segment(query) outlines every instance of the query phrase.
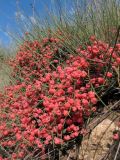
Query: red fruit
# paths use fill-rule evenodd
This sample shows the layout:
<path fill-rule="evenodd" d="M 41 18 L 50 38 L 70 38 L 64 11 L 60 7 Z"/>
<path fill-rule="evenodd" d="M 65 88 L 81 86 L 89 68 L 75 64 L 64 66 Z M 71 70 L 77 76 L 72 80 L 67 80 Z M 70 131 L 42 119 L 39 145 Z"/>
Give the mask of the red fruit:
<path fill-rule="evenodd" d="M 13 159 L 16 159 L 17 158 L 17 154 L 15 153 L 13 153 L 12 156 Z"/>
<path fill-rule="evenodd" d="M 90 35 L 90 39 L 93 43 L 96 39 L 96 38 L 93 34 L 91 37 Z"/>
<path fill-rule="evenodd" d="M 22 137 L 21 134 L 17 133 L 16 136 L 16 138 L 18 141 L 21 140 Z"/>
<path fill-rule="evenodd" d="M 63 113 L 65 117 L 68 116 L 69 112 L 66 110 L 64 110 Z"/>
<path fill-rule="evenodd" d="M 13 144 L 13 142 L 12 141 L 8 141 L 7 145 L 10 146 L 14 145 Z"/>
<path fill-rule="evenodd" d="M 61 111 L 59 110 L 57 110 L 56 113 L 57 116 L 61 116 Z"/>
<path fill-rule="evenodd" d="M 70 93 L 74 92 L 73 91 L 73 87 L 69 87 L 67 92 Z"/>
<path fill-rule="evenodd" d="M 95 97 L 95 93 L 93 91 L 89 91 L 91 92 L 88 92 L 88 96 L 91 98 L 94 98 Z"/>
<path fill-rule="evenodd" d="M 72 111 L 74 112 L 78 110 L 77 109 L 76 107 L 72 107 Z"/>
<path fill-rule="evenodd" d="M 0 155 L 0 160 L 5 160 L 1 157 Z"/>
<path fill-rule="evenodd" d="M 96 80 L 96 78 L 92 78 L 91 80 L 90 78 L 90 82 L 93 84 L 95 84 Z"/>
<path fill-rule="evenodd" d="M 69 102 L 71 105 L 74 104 L 74 100 L 73 99 L 69 99 Z"/>
<path fill-rule="evenodd" d="M 116 61 L 119 66 L 120 64 L 120 58 L 116 58 Z"/>
<path fill-rule="evenodd" d="M 116 43 L 116 47 L 119 51 L 120 49 L 120 43 L 118 43 L 117 45 Z"/>
<path fill-rule="evenodd" d="M 71 106 L 69 102 L 68 102 L 66 103 L 65 103 L 64 107 L 65 105 L 65 109 L 69 109 Z"/>
<path fill-rule="evenodd" d="M 58 124 L 58 129 L 60 132 L 63 128 L 63 125 L 62 124 Z"/>
<path fill-rule="evenodd" d="M 87 47 L 87 48 L 90 53 L 92 51 L 92 47 L 90 46 Z"/>
<path fill-rule="evenodd" d="M 91 103 L 96 104 L 97 102 L 97 98 L 91 98 Z"/>
<path fill-rule="evenodd" d="M 81 72 L 81 77 L 84 78 L 87 76 L 87 73 L 84 71 Z"/>
<path fill-rule="evenodd" d="M 66 122 L 67 125 L 72 125 L 72 123 L 73 123 L 71 119 L 67 119 Z"/>
<path fill-rule="evenodd" d="M 56 137 L 54 139 L 54 143 L 58 145 L 61 144 L 62 140 L 60 138 Z"/>
<path fill-rule="evenodd" d="M 107 72 L 107 77 L 110 78 L 112 77 L 112 73 L 111 72 Z"/>
<path fill-rule="evenodd" d="M 104 78 L 100 77 L 98 79 L 98 83 L 101 84 L 103 84 L 105 82 Z"/>
<path fill-rule="evenodd" d="M 92 49 L 93 54 L 95 54 L 95 55 L 99 53 L 99 50 L 97 46 L 93 46 Z"/>
<path fill-rule="evenodd" d="M 91 111 L 92 110 L 94 113 L 96 111 L 96 107 L 92 107 Z"/>
<path fill-rule="evenodd" d="M 43 145 L 41 144 L 37 144 L 38 148 L 42 149 L 43 147 Z"/>
<path fill-rule="evenodd" d="M 6 136 L 10 133 L 8 132 L 7 130 L 3 132 L 3 135 Z"/>
<path fill-rule="evenodd" d="M 78 132 L 74 132 L 70 135 L 71 138 L 75 138 L 80 134 Z"/>
<path fill-rule="evenodd" d="M 56 91 L 56 90 L 51 88 L 49 91 L 50 94 L 54 94 Z"/>
<path fill-rule="evenodd" d="M 30 142 L 34 142 L 34 138 L 35 140 L 34 136 L 30 135 L 32 136 L 29 136 L 29 140 Z"/>
<path fill-rule="evenodd" d="M 84 106 L 88 106 L 89 104 L 88 100 L 84 99 L 82 99 L 82 103 Z"/>
<path fill-rule="evenodd" d="M 58 63 L 58 60 L 55 60 L 52 62 L 57 63 Z"/>
<path fill-rule="evenodd" d="M 25 32 L 25 35 L 28 35 L 29 33 L 30 32 Z"/>
<path fill-rule="evenodd" d="M 69 135 L 65 135 L 67 136 L 64 136 L 64 140 L 67 141 L 69 141 L 71 139 Z"/>
<path fill-rule="evenodd" d="M 24 156 L 24 151 L 23 153 L 22 151 L 18 153 L 18 157 L 21 158 L 25 157 Z"/>
<path fill-rule="evenodd" d="M 119 134 L 117 133 L 113 135 L 113 139 L 116 140 L 120 139 L 119 138 Z"/>

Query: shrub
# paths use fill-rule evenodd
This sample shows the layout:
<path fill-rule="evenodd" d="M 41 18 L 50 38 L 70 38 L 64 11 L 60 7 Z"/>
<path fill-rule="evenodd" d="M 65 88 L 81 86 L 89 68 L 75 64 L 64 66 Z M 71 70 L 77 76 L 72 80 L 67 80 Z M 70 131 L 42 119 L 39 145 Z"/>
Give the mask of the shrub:
<path fill-rule="evenodd" d="M 120 53 L 120 44 L 116 44 L 114 48 L 103 42 L 98 40 L 93 36 L 91 36 L 89 44 L 85 47 L 79 46 L 76 50 L 74 55 L 69 52 L 60 42 L 58 39 L 53 37 L 49 38 L 44 38 L 41 42 L 37 41 L 26 41 L 21 46 L 15 58 L 10 62 L 13 68 L 13 75 L 16 79 L 16 84 L 5 88 L 5 93 L 0 95 L 0 104 L 1 102 L 0 111 L 0 143 L 2 152 L 1 155 L 1 159 L 22 159 L 27 156 L 34 158 L 36 155 L 41 156 L 46 152 L 46 148 L 50 146 L 61 146 L 65 144 L 79 136 L 82 136 L 85 123 L 88 118 L 94 114 L 97 109 L 96 105 L 100 98 L 99 95 L 102 95 L 116 77 L 116 68 L 118 68 L 120 64 L 119 51 Z M 107 66 L 110 65 L 109 70 Z"/>

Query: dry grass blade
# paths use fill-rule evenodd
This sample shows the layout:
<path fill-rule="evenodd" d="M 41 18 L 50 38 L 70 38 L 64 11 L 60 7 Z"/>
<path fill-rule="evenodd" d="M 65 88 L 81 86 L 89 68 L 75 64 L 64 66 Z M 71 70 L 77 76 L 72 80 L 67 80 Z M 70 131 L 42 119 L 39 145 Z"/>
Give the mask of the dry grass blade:
<path fill-rule="evenodd" d="M 120 147 L 120 141 L 115 155 L 114 160 L 117 160 L 117 157 L 119 153 Z"/>

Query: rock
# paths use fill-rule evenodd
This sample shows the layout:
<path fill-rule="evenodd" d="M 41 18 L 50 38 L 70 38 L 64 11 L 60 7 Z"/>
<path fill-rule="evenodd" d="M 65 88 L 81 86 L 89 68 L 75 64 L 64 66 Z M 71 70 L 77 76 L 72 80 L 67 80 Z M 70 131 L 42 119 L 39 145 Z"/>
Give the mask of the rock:
<path fill-rule="evenodd" d="M 92 132 L 89 138 L 90 139 L 84 139 L 80 148 L 80 157 L 79 155 L 80 160 L 100 160 L 107 152 L 109 150 L 108 145 L 110 146 L 113 142 L 112 138 L 113 136 L 113 132 L 117 127 L 114 122 L 111 121 L 113 120 L 107 119 L 103 120 L 100 124 L 99 123 L 96 127 Z"/>

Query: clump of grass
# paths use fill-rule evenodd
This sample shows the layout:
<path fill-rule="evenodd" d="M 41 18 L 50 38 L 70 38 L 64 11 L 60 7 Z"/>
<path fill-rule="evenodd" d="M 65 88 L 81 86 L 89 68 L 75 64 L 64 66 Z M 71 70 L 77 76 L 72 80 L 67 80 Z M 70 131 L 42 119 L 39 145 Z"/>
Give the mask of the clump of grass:
<path fill-rule="evenodd" d="M 13 82 L 13 78 L 11 76 L 11 71 L 12 71 L 11 67 L 10 67 L 8 62 L 11 57 L 12 57 L 14 52 L 8 48 L 1 45 L 0 48 L 0 91 L 3 91 L 3 88 L 8 85 L 11 83 L 9 82 Z"/>
<path fill-rule="evenodd" d="M 34 22 L 29 18 L 31 17 L 26 16 L 25 20 L 20 21 L 20 17 L 16 17 L 21 27 L 21 31 L 23 32 L 22 40 L 27 38 L 27 40 L 33 40 L 35 39 L 40 40 L 44 37 L 53 35 L 60 39 L 60 40 L 64 39 L 64 44 L 70 51 L 74 53 L 76 46 L 81 45 L 86 45 L 86 43 L 89 43 L 89 36 L 94 35 L 99 39 L 109 43 L 111 45 L 113 44 L 117 30 L 117 29 L 120 24 L 120 2 L 117 0 L 75 0 L 72 4 L 72 9 L 71 8 L 69 12 L 66 9 L 59 0 L 54 0 L 53 3 L 53 7 L 52 11 L 49 10 L 47 6 L 46 5 L 47 14 L 48 12 L 46 19 L 43 21 L 40 16 L 39 12 L 38 12 L 33 4 L 32 8 L 35 21 Z M 24 36 L 24 32 L 25 34 L 26 30 L 30 30 L 29 35 L 25 37 Z M 21 14 L 25 13 L 21 11 Z M 117 40 L 120 41 L 120 38 Z"/>
<path fill-rule="evenodd" d="M 65 39 L 66 39 L 66 45 L 70 47 L 70 46 L 75 47 L 78 45 L 88 43 L 88 40 L 90 35 L 94 35 L 99 39 L 103 40 L 111 44 L 113 43 L 115 39 L 115 35 L 120 22 L 120 3 L 116 0 L 103 0 L 99 1 L 95 0 L 90 1 L 86 0 L 85 1 L 81 1 L 77 0 L 79 1 L 75 1 L 74 6 L 74 11 L 72 16 L 71 18 L 68 12 L 68 16 L 64 16 L 64 13 L 62 14 L 60 22 L 56 22 L 56 25 L 58 28 L 62 33 L 62 38 Z M 83 11 L 83 6 L 85 6 L 84 9 Z"/>

